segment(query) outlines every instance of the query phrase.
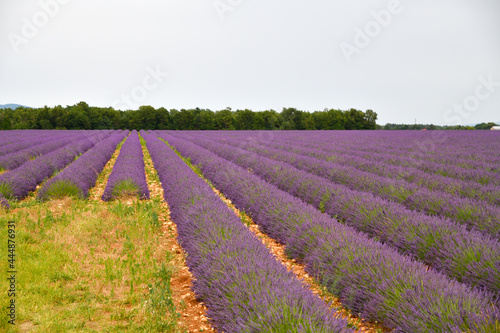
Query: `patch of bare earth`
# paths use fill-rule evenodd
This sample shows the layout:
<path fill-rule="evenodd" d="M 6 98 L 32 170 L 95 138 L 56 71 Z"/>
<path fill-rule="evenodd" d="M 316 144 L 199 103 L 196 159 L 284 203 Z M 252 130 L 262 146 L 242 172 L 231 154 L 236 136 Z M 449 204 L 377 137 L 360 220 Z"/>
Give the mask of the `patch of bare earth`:
<path fill-rule="evenodd" d="M 19 324 L 19 331 L 22 332 L 28 332 L 33 331 L 36 327 L 32 322 L 28 321 L 26 322 L 22 322 L 24 323 Z"/>
<path fill-rule="evenodd" d="M 178 321 L 179 328 L 187 330 L 189 332 L 217 332 L 210 324 L 206 314 L 207 308 L 203 303 L 197 300 L 192 289 L 192 285 L 193 277 L 186 264 L 185 259 L 186 255 L 182 248 L 177 241 L 177 229 L 176 224 L 170 219 L 170 210 L 168 204 L 163 200 L 164 196 L 163 189 L 157 175 L 152 161 L 147 149 L 143 146 L 146 173 L 146 177 L 152 200 L 159 199 L 161 202 L 162 213 L 159 217 L 162 227 L 163 236 L 164 240 L 162 246 L 167 251 L 171 251 L 174 255 L 171 263 L 180 268 L 172 277 L 171 281 L 172 297 L 178 313 L 180 313 L 179 323 Z"/>

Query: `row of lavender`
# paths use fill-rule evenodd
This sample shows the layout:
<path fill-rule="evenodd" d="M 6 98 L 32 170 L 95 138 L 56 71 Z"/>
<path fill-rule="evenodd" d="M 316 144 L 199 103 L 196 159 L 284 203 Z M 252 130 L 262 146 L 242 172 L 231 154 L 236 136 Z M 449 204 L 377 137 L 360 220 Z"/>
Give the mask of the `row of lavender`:
<path fill-rule="evenodd" d="M 145 176 L 145 169 L 144 158 L 141 145 L 137 131 L 134 130 L 121 148 L 120 152 L 107 183 L 102 198 L 105 202 L 123 195 L 132 195 L 137 196 L 142 199 L 149 199 L 150 195 Z"/>
<path fill-rule="evenodd" d="M 59 135 L 63 133 L 67 133 L 67 131 L 51 131 L 29 130 L 16 130 L 12 131 L 0 131 L 0 156 L 3 156 L 5 154 L 17 151 L 24 149 L 33 145 L 34 140 L 38 140 L 47 138 L 55 135 Z"/>
<path fill-rule="evenodd" d="M 459 179 L 476 181 L 482 184 L 494 183 L 498 185 L 498 177 L 500 158 L 497 147 L 500 142 L 500 136 L 493 132 L 466 133 L 462 132 L 432 132 L 417 134 L 399 133 L 383 134 L 375 133 L 371 134 L 371 139 L 368 144 L 368 148 L 363 151 L 363 145 L 352 146 L 346 151 L 351 154 L 363 155 L 368 158 L 375 159 L 385 163 L 418 168 L 426 172 L 435 173 Z M 306 142 L 313 147 L 319 147 L 337 153 L 337 146 L 332 147 L 331 141 Z M 393 147 L 378 147 L 383 142 L 392 143 Z M 385 140 L 378 139 L 383 135 L 387 136 Z M 463 147 L 469 147 L 465 152 Z M 282 137 L 286 139 L 286 135 Z"/>
<path fill-rule="evenodd" d="M 41 183 L 50 178 L 38 192 L 38 198 L 43 200 L 71 195 L 83 198 L 87 197 L 89 189 L 95 185 L 98 176 L 115 151 L 118 145 L 128 135 L 129 131 L 67 131 L 57 135 L 52 135 L 50 140 L 39 145 L 45 147 L 63 146 L 37 158 L 27 161 L 14 170 L 8 171 L 0 176 L 0 200 L 3 206 L 8 206 L 7 199 L 23 199 Z M 123 145 L 108 182 L 102 200 L 109 200 L 124 194 L 136 195 L 142 198 L 149 198 L 149 193 L 145 178 L 144 164 L 142 150 L 137 131 L 133 131 Z M 46 137 L 46 131 L 38 131 L 39 141 Z M 37 141 L 36 137 L 31 137 L 31 141 Z M 58 173 L 55 177 L 51 177 L 54 173 Z"/>
<path fill-rule="evenodd" d="M 459 281 L 490 290 L 500 295 L 500 243 L 495 239 L 476 231 L 467 230 L 465 226 L 437 216 L 431 216 L 410 210 L 399 204 L 379 198 L 370 193 L 353 190 L 345 186 L 331 182 L 326 179 L 306 172 L 283 162 L 273 160 L 248 151 L 200 137 L 197 133 L 181 133 L 174 132 L 170 134 L 187 139 L 253 172 L 283 190 L 313 205 L 318 209 L 342 220 L 346 223 L 392 246 L 401 252 L 413 256 Z"/>
<path fill-rule="evenodd" d="M 432 156 L 426 153 L 424 157 L 420 158 L 416 157 L 418 150 L 399 154 L 395 154 L 382 150 L 378 152 L 374 151 L 368 152 L 362 152 L 354 148 L 344 149 L 333 147 L 327 143 L 321 144 L 307 144 L 312 148 L 319 149 L 336 156 L 341 154 L 366 158 L 387 165 L 392 165 L 407 168 L 410 170 L 418 170 L 427 173 L 454 179 L 475 182 L 483 185 L 492 184 L 496 185 L 500 184 L 498 177 L 498 164 L 485 162 L 481 157 L 477 156 L 473 159 L 462 161 L 451 151 L 449 147 L 439 147 L 439 149 L 448 150 L 451 153 L 446 160 L 436 161 L 432 161 Z M 475 149 L 480 150 L 480 145 Z M 437 145 L 435 149 L 438 149 Z"/>
<path fill-rule="evenodd" d="M 26 197 L 30 192 L 35 190 L 38 184 L 52 176 L 52 175 L 73 162 L 78 156 L 84 153 L 93 147 L 99 142 L 111 135 L 112 131 L 93 131 L 92 136 L 81 138 L 49 153 L 43 155 L 32 160 L 27 161 L 14 170 L 3 173 L 0 177 L 0 192 L 5 198 L 21 200 Z"/>
<path fill-rule="evenodd" d="M 270 184 L 247 170 L 255 165 L 246 165 L 242 168 L 193 143 L 177 137 L 189 138 L 188 135 L 175 133 L 175 137 L 160 132 L 161 137 L 174 146 L 182 155 L 191 159 L 211 182 L 234 202 L 236 206 L 250 214 L 267 234 L 286 245 L 287 254 L 304 262 L 309 272 L 332 292 L 340 296 L 342 303 L 365 318 L 379 321 L 402 332 L 459 332 L 463 331 L 494 332 L 499 330 L 499 311 L 493 304 L 495 298 L 490 294 L 473 290 L 434 271 L 419 263 L 399 254 L 387 245 L 382 244 L 320 212 L 302 201 Z M 274 167 L 279 167 L 277 162 Z"/>
<path fill-rule="evenodd" d="M 38 193 L 38 198 L 43 200 L 60 197 L 68 195 L 74 195 L 81 198 L 86 198 L 91 187 L 95 185 L 98 176 L 115 151 L 118 145 L 127 135 L 129 131 L 116 131 L 108 138 L 102 141 L 81 156 L 68 167 L 46 182 Z"/>
<path fill-rule="evenodd" d="M 164 190 L 165 200 L 170 204 L 172 220 L 178 225 L 179 241 L 188 254 L 187 263 L 195 278 L 194 287 L 197 296 L 207 305 L 208 314 L 216 328 L 223 332 L 350 332 L 345 321 L 335 317 L 326 304 L 313 295 L 311 291 L 304 288 L 298 280 L 280 264 L 276 261 L 268 250 L 243 224 L 202 179 L 197 176 L 169 147 L 154 136 L 142 132 Z"/>
<path fill-rule="evenodd" d="M 93 134 L 88 131 L 80 131 L 70 132 L 66 131 L 66 132 L 55 133 L 49 136 L 44 136 L 35 138 L 29 142 L 29 147 L 11 152 L 0 156 L 0 170 L 12 170 L 20 166 L 30 159 L 38 157 L 65 146 L 80 139 L 93 136 Z"/>
<path fill-rule="evenodd" d="M 467 197 L 474 199 L 483 200 L 488 203 L 497 205 L 500 204 L 500 186 L 494 183 L 500 182 L 500 180 L 493 177 L 489 178 L 487 185 L 473 180 L 464 180 L 447 177 L 441 174 L 437 174 L 425 172 L 417 168 L 409 166 L 403 166 L 386 163 L 384 158 L 377 158 L 360 156 L 359 152 L 354 150 L 348 151 L 341 151 L 337 150 L 333 152 L 326 147 L 309 148 L 294 144 L 287 141 L 276 141 L 274 142 L 254 142 L 262 146 L 270 147 L 301 155 L 310 157 L 334 163 L 335 165 L 350 166 L 360 170 L 373 173 L 389 179 L 386 181 L 392 181 L 394 186 L 409 187 L 408 191 L 416 187 L 414 185 L 425 187 L 430 190 L 438 190 L 453 195 Z M 223 139 L 227 142 L 237 143 L 241 147 L 253 141 L 243 137 L 229 139 L 224 137 Z M 474 174 L 476 179 L 483 180 L 483 176 L 478 176 L 478 170 L 468 170 Z M 407 186 L 405 182 L 412 184 Z M 494 174 L 499 178 L 499 174 Z"/>
<path fill-rule="evenodd" d="M 494 203 L 482 200 L 457 196 L 441 191 L 420 186 L 401 179 L 393 179 L 380 176 L 376 174 L 360 170 L 352 166 L 336 163 L 278 149 L 272 148 L 272 144 L 263 145 L 239 141 L 235 142 L 224 140 L 233 146 L 240 147 L 264 156 L 290 164 L 300 169 L 327 179 L 333 182 L 345 185 L 352 189 L 372 193 L 385 199 L 400 203 L 409 209 L 422 211 L 430 215 L 440 215 L 466 225 L 471 228 L 477 229 L 496 237 L 500 236 L 500 208 L 496 202 L 500 202 L 500 187 L 494 192 L 485 193 Z M 224 142 L 223 137 L 213 136 L 218 142 Z"/>
<path fill-rule="evenodd" d="M 498 173 L 500 171 L 498 163 L 498 151 L 492 151 L 488 153 L 484 153 L 485 147 L 478 143 L 474 152 L 469 153 L 470 158 L 466 159 L 461 159 L 455 150 L 444 142 L 440 142 L 432 143 L 432 137 L 427 140 L 427 146 L 418 146 L 396 154 L 390 149 L 372 147 L 371 151 L 364 151 L 358 147 L 351 147 L 347 148 L 339 144 L 332 145 L 332 142 L 321 140 L 313 142 L 303 140 L 298 142 L 286 134 L 277 136 L 276 141 L 280 141 L 283 143 L 291 143 L 309 148 L 317 149 L 329 153 L 330 156 L 335 157 L 339 155 L 346 155 L 367 158 L 388 165 L 394 165 L 412 169 L 416 169 L 424 172 L 456 179 L 470 181 L 485 185 L 488 184 L 499 184 Z M 488 143 L 493 143 L 500 144 L 500 139 L 498 135 L 494 134 L 485 137 L 483 132 L 475 135 L 484 139 L 488 139 Z M 437 159 L 436 156 L 441 152 L 446 152 L 446 155 Z M 373 141 L 377 143 L 381 143 L 381 139 L 374 137 Z M 401 138 L 406 137 L 401 132 Z"/>
<path fill-rule="evenodd" d="M 418 136 L 413 132 L 387 132 L 383 131 L 375 132 L 323 132 L 319 134 L 312 132 L 306 133 L 294 131 L 284 132 L 261 132 L 257 134 L 253 132 L 238 132 L 228 133 L 224 136 L 229 139 L 241 139 L 257 141 L 268 143 L 272 142 L 291 145 L 295 147 L 311 148 L 327 152 L 333 160 L 337 160 L 337 155 L 346 155 L 364 158 L 386 164 L 417 169 L 424 172 L 462 180 L 474 181 L 483 184 L 500 184 L 498 173 L 500 172 L 498 150 L 493 148 L 500 144 L 500 135 L 493 133 L 461 133 L 447 132 L 436 139 L 436 132 L 418 133 Z M 470 140 L 474 142 L 474 149 L 467 153 L 468 158 L 462 158 L 458 150 Z M 388 142 L 396 145 L 396 149 L 387 147 Z"/>
<path fill-rule="evenodd" d="M 467 168 L 483 168 L 489 165 L 498 170 L 499 157 L 496 153 L 499 139 L 497 132 L 477 131 L 472 132 L 456 131 L 358 131 L 354 132 L 328 131 L 317 132 L 311 131 L 307 132 L 287 131 L 277 135 L 277 137 L 288 137 L 297 142 L 326 144 L 336 142 L 336 147 L 352 149 L 370 154 L 374 152 L 386 153 L 395 156 L 410 156 L 418 161 L 424 159 L 439 163 L 446 163 L 451 162 Z"/>

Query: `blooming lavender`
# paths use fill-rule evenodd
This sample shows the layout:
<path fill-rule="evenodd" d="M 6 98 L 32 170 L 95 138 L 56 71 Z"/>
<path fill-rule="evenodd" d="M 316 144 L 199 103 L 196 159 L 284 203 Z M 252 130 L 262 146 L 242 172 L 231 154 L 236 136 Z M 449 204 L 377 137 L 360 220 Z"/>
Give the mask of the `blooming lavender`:
<path fill-rule="evenodd" d="M 357 169 L 351 166 L 317 159 L 269 147 L 249 143 L 243 148 L 252 151 L 258 154 L 290 164 L 298 168 L 327 179 L 333 182 L 343 184 L 352 189 L 369 192 L 386 199 L 400 203 L 410 209 L 422 211 L 432 215 L 442 215 L 473 228 L 478 229 L 495 237 L 500 236 L 500 207 L 484 201 L 456 196 L 444 192 L 421 187 L 401 179 L 390 179 L 371 173 Z M 229 143 L 234 146 L 238 143 Z"/>
<path fill-rule="evenodd" d="M 105 188 L 102 200 L 107 201 L 125 194 L 130 194 L 139 196 L 142 199 L 149 199 L 150 195 L 145 176 L 145 171 L 144 158 L 140 142 L 137 131 L 133 130 L 121 148 L 119 154 Z"/>
<path fill-rule="evenodd" d="M 242 168 L 190 142 L 167 135 L 163 133 L 162 137 L 202 169 L 203 174 L 239 208 L 249 213 L 265 232 L 286 245 L 287 254 L 303 261 L 308 271 L 332 292 L 340 296 L 342 303 L 364 318 L 380 321 L 389 327 L 396 328 L 398 332 L 498 332 L 500 314 L 493 304 L 493 296 L 470 288 L 428 268 L 424 265 L 399 254 L 389 246 L 378 242 L 338 222 L 291 195 L 280 190 Z"/>
<path fill-rule="evenodd" d="M 500 186 L 493 184 L 482 184 L 473 180 L 465 180 L 448 177 L 442 174 L 438 174 L 426 172 L 412 165 L 397 165 L 386 162 L 392 158 L 390 154 L 378 154 L 379 158 L 375 157 L 376 153 L 366 156 L 355 149 L 337 149 L 332 153 L 328 147 L 317 143 L 307 145 L 311 147 L 306 147 L 286 141 L 280 141 L 271 143 L 269 142 L 255 146 L 261 148 L 276 148 L 292 153 L 310 157 L 339 164 L 374 173 L 380 176 L 387 178 L 386 182 L 392 183 L 394 185 L 401 184 L 405 186 L 404 182 L 398 180 L 401 179 L 414 185 L 425 187 L 430 190 L 438 190 L 456 196 L 462 196 L 474 199 L 483 200 L 488 203 L 496 205 L 500 204 Z M 228 140 L 223 136 L 219 135 L 215 135 L 218 141 L 247 146 L 247 140 L 243 137 Z M 448 166 L 448 168 L 453 168 L 453 166 Z M 396 181 L 389 180 L 394 178 Z M 478 175 L 478 179 L 482 178 Z"/>
<path fill-rule="evenodd" d="M 0 157 L 0 169 L 9 170 L 13 170 L 29 160 L 40 156 L 70 144 L 73 142 L 86 137 L 89 137 L 93 134 L 89 131 L 85 132 L 83 131 L 79 133 L 71 132 L 62 133 L 59 135 L 54 135 L 46 139 L 42 138 L 38 139 L 32 141 L 30 146 L 20 151 L 12 152 L 4 155 Z"/>
<path fill-rule="evenodd" d="M 42 156 L 34 160 L 28 161 L 18 168 L 0 175 L 0 191 L 7 199 L 14 198 L 21 200 L 28 195 L 30 191 L 34 191 L 37 185 L 46 179 L 50 177 L 56 172 L 73 162 L 76 157 L 90 149 L 98 142 L 106 138 L 111 134 L 107 131 L 96 131 L 94 135 L 88 138 L 81 139 L 67 146 L 58 149 L 52 152 Z"/>
<path fill-rule="evenodd" d="M 345 150 L 346 153 L 366 157 L 370 159 L 401 166 L 408 166 L 417 168 L 423 171 L 461 180 L 471 180 L 483 185 L 491 184 L 500 185 L 499 166 L 500 159 L 497 148 L 500 143 L 500 136 L 495 133 L 491 133 L 484 131 L 468 132 L 460 131 L 422 133 L 416 132 L 405 132 L 377 133 L 368 135 L 370 140 L 367 149 L 361 149 L 367 145 L 358 141 Z M 323 145 L 312 144 L 311 147 L 319 147 L 323 150 L 338 153 L 337 149 L 323 140 Z"/>
<path fill-rule="evenodd" d="M 45 199 L 69 195 L 73 194 L 81 198 L 87 197 L 89 189 L 95 185 L 98 176 L 113 154 L 118 144 L 128 135 L 129 131 L 116 131 L 108 138 L 100 142 L 82 155 L 74 162 L 54 177 L 45 183 L 38 193 L 38 199 Z"/>
<path fill-rule="evenodd" d="M 2 207 L 6 209 L 10 209 L 10 205 L 7 199 L 4 197 L 2 193 L 0 193 L 0 207 Z"/>
<path fill-rule="evenodd" d="M 13 152 L 22 150 L 31 146 L 36 142 L 49 140 L 53 135 L 57 136 L 67 132 L 68 131 L 52 130 L 9 130 L 7 131 L 1 131 L 2 135 L 0 138 L 0 156 Z"/>
<path fill-rule="evenodd" d="M 351 332 L 345 320 L 334 317 L 326 304 L 315 296 L 307 289 L 282 265 L 277 262 L 269 251 L 243 224 L 202 179 L 197 176 L 171 149 L 152 135 L 140 132 L 144 138 L 161 181 L 165 197 L 170 206 L 172 219 L 178 225 L 179 241 L 188 254 L 187 263 L 195 278 L 194 289 L 197 296 L 206 304 L 209 316 L 218 330 L 226 332 Z"/>
<path fill-rule="evenodd" d="M 393 246 L 403 253 L 411 255 L 456 279 L 471 285 L 486 288 L 500 295 L 500 246 L 499 241 L 474 230 L 467 230 L 464 226 L 441 217 L 431 216 L 410 210 L 396 203 L 382 199 L 369 193 L 356 191 L 314 175 L 305 172 L 283 162 L 279 162 L 247 151 L 206 139 L 197 139 L 195 134 L 189 133 L 193 142 L 216 153 L 220 156 L 226 158 L 264 178 L 281 189 L 326 212 L 343 220 L 348 224 Z M 176 136 L 188 137 L 186 133 L 181 134 L 173 132 Z"/>
<path fill-rule="evenodd" d="M 278 144 L 295 148 L 309 148 L 328 153 L 328 159 L 332 161 L 338 161 L 340 155 L 365 158 L 371 161 L 379 162 L 390 165 L 415 168 L 430 174 L 440 175 L 453 179 L 472 181 L 482 185 L 500 185 L 500 156 L 497 149 L 500 144 L 500 137 L 497 133 L 485 131 L 431 131 L 427 132 L 415 131 L 282 131 L 272 133 L 272 142 L 265 140 L 267 144 Z M 259 141 L 259 137 L 253 131 L 224 132 L 224 134 L 209 132 L 203 132 L 212 136 L 223 137 L 229 140 L 245 140 L 251 142 Z"/>

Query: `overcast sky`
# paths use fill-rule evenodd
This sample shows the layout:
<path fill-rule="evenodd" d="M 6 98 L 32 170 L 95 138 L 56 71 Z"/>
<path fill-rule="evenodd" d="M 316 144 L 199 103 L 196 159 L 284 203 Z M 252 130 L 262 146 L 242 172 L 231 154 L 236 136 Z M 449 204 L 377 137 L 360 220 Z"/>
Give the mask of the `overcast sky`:
<path fill-rule="evenodd" d="M 308 111 L 328 108 L 373 110 L 379 114 L 378 123 L 406 123 L 471 124 L 487 121 L 500 121 L 500 0 L 439 0 L 329 1 L 307 0 L 49 0 L 34 1 L 0 0 L 0 104 L 15 103 L 36 107 L 74 104 L 82 100 L 93 106 L 112 106 L 119 109 L 136 109 L 140 104 L 168 108 L 251 109 L 255 111 L 293 107 Z"/>

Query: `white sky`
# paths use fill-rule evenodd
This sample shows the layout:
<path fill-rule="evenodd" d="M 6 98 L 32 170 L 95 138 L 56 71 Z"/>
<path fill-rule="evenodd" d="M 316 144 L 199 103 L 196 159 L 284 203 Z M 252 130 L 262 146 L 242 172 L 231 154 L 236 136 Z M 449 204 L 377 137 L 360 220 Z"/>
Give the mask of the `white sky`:
<path fill-rule="evenodd" d="M 292 107 L 310 111 L 328 108 L 373 110 L 379 114 L 378 123 L 424 123 L 447 124 L 472 124 L 485 121 L 500 121 L 500 0 L 414 0 L 358 1 L 234 0 L 46 0 L 37 1 L 0 0 L 0 104 L 15 103 L 36 107 L 74 104 L 82 100 L 94 106 L 114 106 L 121 109 L 136 108 L 140 105 L 171 108 L 248 108 L 256 111 Z M 382 24 L 376 22 L 374 13 L 391 13 Z M 369 29 L 368 40 L 362 40 L 358 31 Z M 345 57 L 348 45 L 357 52 Z M 155 79 L 149 72 L 159 72 Z M 487 86 L 482 81 L 494 81 Z"/>

